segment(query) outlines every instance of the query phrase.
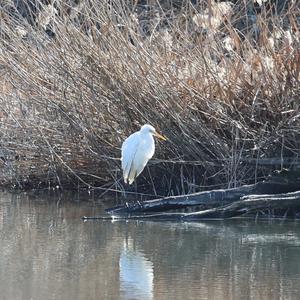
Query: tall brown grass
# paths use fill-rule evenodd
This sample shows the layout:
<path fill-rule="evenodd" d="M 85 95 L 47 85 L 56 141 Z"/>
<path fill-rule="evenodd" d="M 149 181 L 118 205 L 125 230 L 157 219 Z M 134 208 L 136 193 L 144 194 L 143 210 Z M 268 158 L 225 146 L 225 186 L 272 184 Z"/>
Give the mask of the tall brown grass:
<path fill-rule="evenodd" d="M 23 188 L 45 186 L 74 186 L 118 190 L 127 189 L 122 182 L 119 159 L 122 140 L 145 123 L 152 124 L 169 139 L 167 143 L 158 143 L 155 157 L 138 180 L 138 190 L 153 194 L 186 193 L 209 187 L 230 187 L 256 181 L 267 176 L 274 170 L 299 166 L 300 142 L 300 91 L 299 87 L 300 57 L 299 6 L 296 1 L 279 1 L 254 6 L 252 1 L 238 1 L 234 4 L 209 1 L 176 1 L 171 4 L 167 1 L 83 0 L 76 5 L 60 0 L 48 5 L 36 0 L 33 6 L 25 7 L 25 17 L 21 15 L 12 2 L 7 0 L 1 7 L 0 35 L 1 131 L 2 183 Z"/>

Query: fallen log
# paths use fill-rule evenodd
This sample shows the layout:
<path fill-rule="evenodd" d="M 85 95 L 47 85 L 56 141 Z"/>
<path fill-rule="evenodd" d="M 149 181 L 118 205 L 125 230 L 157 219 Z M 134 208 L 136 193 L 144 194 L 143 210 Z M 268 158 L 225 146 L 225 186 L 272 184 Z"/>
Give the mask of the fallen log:
<path fill-rule="evenodd" d="M 223 219 L 242 216 L 246 214 L 256 214 L 260 212 L 263 214 L 276 211 L 276 216 L 280 216 L 287 215 L 287 211 L 291 212 L 289 215 L 296 217 L 300 217 L 300 175 L 298 171 L 283 171 L 270 177 L 266 180 L 255 184 L 243 186 L 236 188 L 207 191 L 181 196 L 175 196 L 140 202 L 127 202 L 123 205 L 110 208 L 105 211 L 111 215 L 111 218 L 132 219 L 169 220 L 192 221 L 203 219 Z"/>
<path fill-rule="evenodd" d="M 187 209 L 200 210 L 202 211 L 207 208 L 223 206 L 240 200 L 243 197 L 249 195 L 278 194 L 293 192 L 299 188 L 300 184 L 300 180 L 299 176 L 291 176 L 290 175 L 283 178 L 280 176 L 271 177 L 268 180 L 251 185 L 247 185 L 236 188 L 207 191 L 181 196 L 174 196 L 141 202 L 127 202 L 123 205 L 110 208 L 105 211 L 114 216 L 126 215 L 130 214 L 131 216 L 141 214 L 157 212 L 164 212 L 172 210 Z"/>
<path fill-rule="evenodd" d="M 188 214 L 185 214 L 182 218 L 183 220 L 188 221 L 196 220 L 206 218 L 220 218 L 224 219 L 229 218 L 240 216 L 251 213 L 252 214 L 261 211 L 272 211 L 276 209 L 284 210 L 285 209 L 300 210 L 300 191 L 289 193 L 284 194 L 256 195 L 249 195 L 241 198 L 241 200 L 225 206 L 211 209 Z M 298 216 L 298 212 L 295 212 L 295 216 Z"/>
<path fill-rule="evenodd" d="M 293 217 L 300 218 L 300 191 L 299 191 L 289 193 L 279 194 L 251 195 L 243 197 L 239 201 L 223 206 L 195 212 L 191 213 L 149 213 L 112 215 L 110 219 L 132 219 L 139 220 L 137 219 L 167 221 L 194 221 L 208 219 L 226 219 L 236 217 L 240 217 L 249 214 L 256 215 L 254 214 L 260 212 L 265 215 L 263 212 L 267 210 L 272 211 L 276 209 L 285 210 L 285 213 L 280 216 L 268 214 L 268 217 L 281 217 L 285 218 L 287 215 L 287 209 L 294 211 Z M 84 219 L 107 219 L 107 217 L 86 218 Z"/>

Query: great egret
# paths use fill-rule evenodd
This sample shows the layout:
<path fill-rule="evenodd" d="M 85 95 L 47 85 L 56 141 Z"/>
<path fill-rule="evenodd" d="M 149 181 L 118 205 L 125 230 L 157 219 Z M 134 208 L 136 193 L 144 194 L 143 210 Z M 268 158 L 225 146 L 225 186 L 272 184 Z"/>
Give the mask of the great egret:
<path fill-rule="evenodd" d="M 132 134 L 123 142 L 122 147 L 122 152 L 121 163 L 122 165 L 124 182 L 127 183 L 132 184 L 135 179 L 143 170 L 150 158 L 154 155 L 155 149 L 155 144 L 153 136 L 155 136 L 163 140 L 167 139 L 155 131 L 155 128 L 148 124 L 144 124 L 140 130 Z"/>

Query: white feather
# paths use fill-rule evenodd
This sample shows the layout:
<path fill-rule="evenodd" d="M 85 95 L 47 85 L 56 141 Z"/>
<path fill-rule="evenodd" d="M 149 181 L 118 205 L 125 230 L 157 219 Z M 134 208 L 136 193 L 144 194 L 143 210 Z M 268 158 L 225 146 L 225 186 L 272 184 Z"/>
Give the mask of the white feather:
<path fill-rule="evenodd" d="M 136 132 L 131 135 L 123 142 L 121 150 L 122 150 L 121 165 L 123 170 L 123 174 L 124 182 L 127 183 L 128 176 L 133 163 L 136 152 L 139 142 L 139 132 Z"/>
<path fill-rule="evenodd" d="M 127 183 L 132 184 L 136 177 L 142 172 L 146 165 L 149 160 L 154 155 L 155 149 L 155 145 L 153 135 L 155 133 L 155 129 L 150 125 L 144 125 L 140 131 L 134 133 L 127 138 L 124 142 L 122 146 L 122 154 L 121 161 L 122 165 L 124 182 Z"/>

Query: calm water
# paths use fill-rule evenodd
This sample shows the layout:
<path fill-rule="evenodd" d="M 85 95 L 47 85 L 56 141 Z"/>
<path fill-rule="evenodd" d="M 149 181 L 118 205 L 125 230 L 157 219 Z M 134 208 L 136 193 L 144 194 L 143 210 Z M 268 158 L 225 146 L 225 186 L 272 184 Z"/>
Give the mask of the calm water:
<path fill-rule="evenodd" d="M 0 300 L 37 299 L 186 299 L 300 299 L 300 223 L 292 221 L 288 222 L 264 222 L 244 221 L 189 223 L 118 221 L 92 221 L 84 222 L 79 218 L 84 215 L 96 215 L 102 212 L 104 207 L 91 201 L 71 200 L 67 197 L 55 198 L 19 196 L 2 193 L 0 199 Z"/>

